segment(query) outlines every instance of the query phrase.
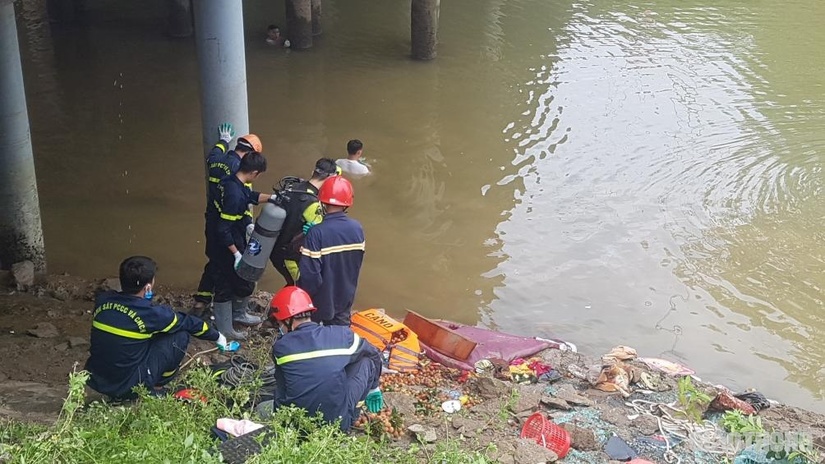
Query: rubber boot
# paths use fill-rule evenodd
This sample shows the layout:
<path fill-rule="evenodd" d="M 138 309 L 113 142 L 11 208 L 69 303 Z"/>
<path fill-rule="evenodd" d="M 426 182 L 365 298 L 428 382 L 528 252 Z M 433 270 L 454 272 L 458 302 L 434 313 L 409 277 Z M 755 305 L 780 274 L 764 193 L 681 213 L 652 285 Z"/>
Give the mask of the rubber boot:
<path fill-rule="evenodd" d="M 261 324 L 262 320 L 260 317 L 249 314 L 248 311 L 249 296 L 241 299 L 235 299 L 232 303 L 233 321 L 239 324 L 249 326 L 253 326 Z"/>
<path fill-rule="evenodd" d="M 241 332 L 237 332 L 234 330 L 232 318 L 232 302 L 230 301 L 220 303 L 216 302 L 213 303 L 213 311 L 215 319 L 215 324 L 219 332 L 225 336 L 229 340 L 237 340 L 241 341 L 246 340 L 247 337 L 245 333 Z"/>

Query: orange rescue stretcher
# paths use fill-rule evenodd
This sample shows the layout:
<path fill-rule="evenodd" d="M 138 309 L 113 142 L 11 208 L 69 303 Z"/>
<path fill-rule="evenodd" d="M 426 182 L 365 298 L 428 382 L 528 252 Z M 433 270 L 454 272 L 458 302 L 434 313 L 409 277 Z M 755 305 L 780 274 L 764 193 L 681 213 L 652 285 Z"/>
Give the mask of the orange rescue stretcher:
<path fill-rule="evenodd" d="M 400 372 L 410 372 L 419 369 L 419 360 L 422 352 L 417 335 L 404 324 L 393 319 L 386 315 L 383 309 L 369 309 L 352 314 L 351 320 L 351 329 L 381 351 L 389 351 L 388 368 Z"/>

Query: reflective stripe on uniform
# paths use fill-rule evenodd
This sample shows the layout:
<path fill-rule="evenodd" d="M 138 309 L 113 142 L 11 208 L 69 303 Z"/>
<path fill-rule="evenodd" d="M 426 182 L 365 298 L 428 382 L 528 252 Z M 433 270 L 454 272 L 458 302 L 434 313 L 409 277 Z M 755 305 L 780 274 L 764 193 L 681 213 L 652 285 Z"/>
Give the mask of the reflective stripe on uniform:
<path fill-rule="evenodd" d="M 177 322 L 177 315 L 174 315 L 173 319 L 168 326 L 167 326 L 160 332 L 166 332 L 170 330 Z"/>
<path fill-rule="evenodd" d="M 201 331 L 195 334 L 195 336 L 199 336 L 202 335 L 207 332 L 209 328 L 205 321 L 204 323 L 203 321 L 203 326 Z"/>
<path fill-rule="evenodd" d="M 194 295 L 199 296 L 208 297 L 212 297 L 213 295 L 213 293 L 209 291 L 199 291 Z"/>
<path fill-rule="evenodd" d="M 277 365 L 283 365 L 291 362 L 303 360 L 334 356 L 349 356 L 353 354 L 357 351 L 361 339 L 357 334 L 353 334 L 354 338 L 353 344 L 348 348 L 321 350 L 313 351 L 282 356 L 274 360 Z"/>
<path fill-rule="evenodd" d="M 360 243 L 335 246 L 324 248 L 318 251 L 313 251 L 301 246 L 301 254 L 311 258 L 319 258 L 326 255 L 343 252 L 352 251 L 365 251 L 365 241 Z"/>
<path fill-rule="evenodd" d="M 110 333 L 116 335 L 134 339 L 147 339 L 152 338 L 152 334 L 143 333 L 126 330 L 111 326 L 97 321 L 93 321 L 92 325 L 99 330 Z"/>
<path fill-rule="evenodd" d="M 248 209 L 244 213 L 245 216 L 253 217 L 253 215 L 252 211 Z"/>
<path fill-rule="evenodd" d="M 164 372 L 162 373 L 162 377 L 170 377 L 174 375 L 177 371 L 177 369 L 175 369 L 170 371 Z"/>
<path fill-rule="evenodd" d="M 219 143 L 216 143 L 215 147 L 217 147 L 221 149 L 221 151 L 226 152 L 226 145 L 225 145 L 221 142 L 217 142 Z"/>
<path fill-rule="evenodd" d="M 208 178 L 209 182 L 219 184 L 221 179 L 214 177 L 210 177 Z"/>
<path fill-rule="evenodd" d="M 231 215 L 221 212 L 220 215 L 221 219 L 232 221 L 237 221 L 243 219 L 243 214 L 239 215 Z"/>

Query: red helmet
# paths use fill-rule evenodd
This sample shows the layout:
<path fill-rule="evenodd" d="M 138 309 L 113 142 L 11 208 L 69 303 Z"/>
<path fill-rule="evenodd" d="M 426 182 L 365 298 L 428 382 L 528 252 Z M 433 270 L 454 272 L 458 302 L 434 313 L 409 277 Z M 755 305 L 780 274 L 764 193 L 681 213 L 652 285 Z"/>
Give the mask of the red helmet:
<path fill-rule="evenodd" d="M 270 307 L 270 317 L 279 321 L 283 321 L 303 313 L 315 311 L 317 309 L 313 304 L 309 295 L 302 289 L 296 286 L 286 286 L 279 291 L 272 299 Z"/>
<path fill-rule="evenodd" d="M 319 192 L 318 198 L 321 203 L 340 206 L 352 206 L 353 202 L 353 188 L 350 181 L 341 176 L 337 175 L 326 179 Z"/>

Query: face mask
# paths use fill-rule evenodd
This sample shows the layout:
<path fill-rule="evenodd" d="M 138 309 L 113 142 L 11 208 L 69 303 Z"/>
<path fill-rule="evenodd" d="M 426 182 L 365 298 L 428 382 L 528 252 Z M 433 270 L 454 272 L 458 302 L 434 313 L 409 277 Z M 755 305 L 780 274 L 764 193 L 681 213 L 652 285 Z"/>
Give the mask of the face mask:
<path fill-rule="evenodd" d="M 144 295 L 144 298 L 147 300 L 152 300 L 153 296 L 153 292 L 151 288 L 150 288 L 148 289 L 147 289 Z"/>

